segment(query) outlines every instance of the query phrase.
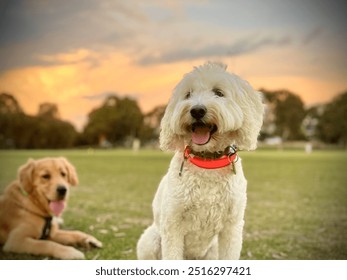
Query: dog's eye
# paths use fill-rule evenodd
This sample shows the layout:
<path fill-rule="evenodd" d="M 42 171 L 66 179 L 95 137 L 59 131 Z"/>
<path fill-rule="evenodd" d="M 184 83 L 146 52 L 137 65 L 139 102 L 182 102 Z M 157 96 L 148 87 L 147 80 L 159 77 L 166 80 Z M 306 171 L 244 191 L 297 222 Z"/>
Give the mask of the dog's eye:
<path fill-rule="evenodd" d="M 45 174 L 41 176 L 42 178 L 47 180 L 51 178 L 51 175 L 49 174 Z"/>
<path fill-rule="evenodd" d="M 66 173 L 62 171 L 61 174 L 62 177 L 66 177 Z"/>
<path fill-rule="evenodd" d="M 186 93 L 185 99 L 189 99 L 191 96 L 191 92 L 189 91 L 190 92 Z"/>
<path fill-rule="evenodd" d="M 214 88 L 212 91 L 214 92 L 216 96 L 220 97 L 224 97 L 224 93 L 222 92 L 223 91 L 217 88 Z"/>

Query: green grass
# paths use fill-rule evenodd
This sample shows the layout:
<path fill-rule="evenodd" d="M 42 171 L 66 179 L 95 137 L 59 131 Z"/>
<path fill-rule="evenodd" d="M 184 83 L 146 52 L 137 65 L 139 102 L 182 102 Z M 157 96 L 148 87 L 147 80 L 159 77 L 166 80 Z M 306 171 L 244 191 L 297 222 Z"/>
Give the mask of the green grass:
<path fill-rule="evenodd" d="M 246 211 L 242 259 L 347 259 L 347 153 L 343 151 L 322 151 L 307 155 L 299 151 L 265 151 L 259 150 L 255 152 L 241 152 L 245 173 L 248 180 L 248 203 Z M 143 229 L 152 222 L 151 203 L 159 181 L 168 168 L 171 155 L 158 151 L 140 151 L 139 153 L 123 150 L 64 150 L 60 151 L 0 151 L 0 192 L 15 178 L 17 170 L 29 157 L 36 158 L 47 156 L 65 156 L 76 166 L 81 184 L 72 190 L 68 209 L 64 213 L 64 228 L 82 230 L 95 236 L 104 243 L 104 248 L 85 252 L 87 259 L 136 259 L 135 245 Z M 0 259 L 34 259 L 28 255 L 5 254 L 0 251 Z"/>

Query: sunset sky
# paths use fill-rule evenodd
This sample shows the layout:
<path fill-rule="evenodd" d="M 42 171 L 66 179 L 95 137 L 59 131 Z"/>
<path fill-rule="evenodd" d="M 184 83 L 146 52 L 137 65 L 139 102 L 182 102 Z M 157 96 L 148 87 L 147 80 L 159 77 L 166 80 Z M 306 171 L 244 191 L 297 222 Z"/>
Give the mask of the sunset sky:
<path fill-rule="evenodd" d="M 180 0 L 176 1 L 162 0 L 126 0 L 0 0 L 0 92 L 14 94 L 27 114 L 36 114 L 40 103 L 51 102 L 58 105 L 61 117 L 74 123 L 76 127 L 82 128 L 90 111 L 101 104 L 108 94 L 115 93 L 121 96 L 131 96 L 137 100 L 143 111 L 147 112 L 156 106 L 166 104 L 173 88 L 185 73 L 191 71 L 192 67 L 208 61 L 220 61 L 228 64 L 228 70 L 249 81 L 254 88 L 277 89 L 287 89 L 299 95 L 307 105 L 330 101 L 333 97 L 347 89 L 347 26 L 345 1 L 301 0 L 256 0 L 252 1 L 236 0 Z"/>

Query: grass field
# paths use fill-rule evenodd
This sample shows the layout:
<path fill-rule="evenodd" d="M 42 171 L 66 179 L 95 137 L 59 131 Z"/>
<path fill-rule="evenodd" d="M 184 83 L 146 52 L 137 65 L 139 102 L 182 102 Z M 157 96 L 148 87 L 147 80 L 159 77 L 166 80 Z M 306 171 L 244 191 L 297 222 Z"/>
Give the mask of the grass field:
<path fill-rule="evenodd" d="M 300 151 L 267 151 L 259 150 L 255 152 L 241 152 L 246 176 L 248 180 L 248 203 L 246 211 L 242 259 L 347 259 L 347 153 L 343 151 L 319 151 L 308 155 Z M 29 157 L 36 158 L 47 156 L 65 156 L 76 166 L 81 184 L 72 190 L 68 209 L 64 213 L 64 228 L 81 230 L 92 234 L 104 243 L 104 248 L 85 252 L 87 259 L 136 259 L 135 248 L 137 240 L 145 227 L 152 222 L 151 203 L 158 183 L 167 170 L 171 155 L 158 151 L 141 151 L 137 153 L 124 150 L 64 150 L 60 151 L 0 151 L 0 192 L 15 178 L 17 170 Z M 0 251 L 0 259 L 34 259 L 28 255 L 5 254 Z"/>

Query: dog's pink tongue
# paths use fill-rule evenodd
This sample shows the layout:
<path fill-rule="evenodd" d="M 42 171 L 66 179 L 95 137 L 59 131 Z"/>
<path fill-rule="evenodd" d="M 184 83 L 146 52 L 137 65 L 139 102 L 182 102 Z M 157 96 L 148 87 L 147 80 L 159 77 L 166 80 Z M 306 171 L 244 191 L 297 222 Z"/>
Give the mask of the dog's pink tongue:
<path fill-rule="evenodd" d="M 52 211 L 53 212 L 55 216 L 59 216 L 61 214 L 65 207 L 65 201 L 54 201 L 50 202 L 49 206 Z"/>
<path fill-rule="evenodd" d="M 207 143 L 209 141 L 210 137 L 210 129 L 207 127 L 197 127 L 192 134 L 192 140 L 194 144 L 202 145 Z"/>

